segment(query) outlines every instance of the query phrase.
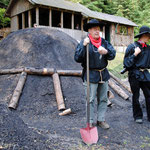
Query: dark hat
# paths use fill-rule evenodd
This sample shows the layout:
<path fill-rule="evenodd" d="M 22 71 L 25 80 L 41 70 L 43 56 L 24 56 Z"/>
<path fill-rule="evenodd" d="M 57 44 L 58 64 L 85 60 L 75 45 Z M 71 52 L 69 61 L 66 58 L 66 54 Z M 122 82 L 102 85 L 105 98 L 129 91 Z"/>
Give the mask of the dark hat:
<path fill-rule="evenodd" d="M 150 35 L 150 28 L 147 26 L 142 26 L 139 31 L 139 34 L 134 37 L 137 38 L 138 38 L 144 34 L 149 33 Z"/>
<path fill-rule="evenodd" d="M 84 31 L 88 32 L 88 28 L 89 29 L 93 27 L 99 26 L 100 28 L 101 25 L 105 25 L 104 24 L 99 22 L 99 21 L 95 19 L 91 19 L 88 23 L 84 24 Z"/>

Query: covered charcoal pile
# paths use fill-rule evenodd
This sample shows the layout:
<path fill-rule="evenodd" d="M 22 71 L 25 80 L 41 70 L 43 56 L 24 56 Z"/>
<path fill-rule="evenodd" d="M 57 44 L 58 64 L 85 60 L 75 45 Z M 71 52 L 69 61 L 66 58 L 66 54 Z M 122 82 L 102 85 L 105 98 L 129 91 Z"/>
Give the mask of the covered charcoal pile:
<path fill-rule="evenodd" d="M 41 68 L 48 67 L 46 68 L 67 69 L 80 69 L 80 65 L 75 63 L 73 58 L 74 56 L 74 50 L 78 42 L 66 34 L 60 31 L 57 31 L 53 29 L 43 28 L 37 28 L 35 29 L 30 29 L 20 30 L 16 32 L 12 33 L 5 39 L 1 42 L 0 43 L 0 68 L 9 68 L 30 67 Z"/>

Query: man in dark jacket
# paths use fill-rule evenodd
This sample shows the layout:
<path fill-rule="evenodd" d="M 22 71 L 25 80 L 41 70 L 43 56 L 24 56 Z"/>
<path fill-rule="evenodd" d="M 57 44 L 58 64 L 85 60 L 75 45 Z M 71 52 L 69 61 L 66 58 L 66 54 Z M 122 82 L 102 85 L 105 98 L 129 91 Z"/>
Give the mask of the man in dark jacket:
<path fill-rule="evenodd" d="M 141 88 L 144 94 L 146 102 L 146 106 L 147 112 L 148 121 L 150 121 L 150 74 L 148 70 L 146 70 L 150 68 L 150 46 L 146 44 L 149 41 L 150 37 L 150 28 L 146 26 L 142 26 L 140 29 L 140 33 L 134 37 L 139 39 L 135 42 L 127 47 L 124 59 L 124 64 L 125 68 L 129 71 L 128 74 L 130 86 L 133 94 L 132 99 L 133 112 L 133 116 L 135 120 L 137 123 L 141 123 L 143 122 L 142 117 L 143 119 L 143 113 L 139 102 L 140 88 Z"/>
<path fill-rule="evenodd" d="M 88 43 L 89 45 L 89 64 L 90 72 L 89 70 L 90 82 L 90 126 L 93 126 L 94 118 L 94 105 L 96 96 L 97 94 L 98 106 L 97 108 L 98 112 L 97 124 L 101 127 L 105 129 L 109 129 L 109 125 L 105 122 L 105 115 L 107 108 L 107 102 L 108 98 L 107 97 L 108 85 L 108 81 L 110 77 L 107 68 L 106 68 L 108 64 L 108 60 L 111 60 L 115 58 L 116 52 L 111 44 L 107 41 L 100 37 L 100 27 L 101 25 L 99 21 L 95 19 L 91 19 L 88 23 L 84 25 L 84 30 L 89 32 L 88 33 L 88 37 L 87 37 L 79 43 L 76 49 L 74 58 L 76 62 L 81 63 L 81 64 L 83 68 L 83 80 L 85 88 L 86 89 L 87 84 L 86 79 L 87 81 L 86 72 L 86 47 Z"/>

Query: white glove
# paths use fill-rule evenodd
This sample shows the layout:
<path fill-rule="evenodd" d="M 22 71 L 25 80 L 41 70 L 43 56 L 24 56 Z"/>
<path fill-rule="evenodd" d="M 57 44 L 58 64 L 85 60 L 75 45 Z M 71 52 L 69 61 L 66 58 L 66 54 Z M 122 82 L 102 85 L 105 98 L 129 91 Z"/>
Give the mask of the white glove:
<path fill-rule="evenodd" d="M 135 50 L 134 55 L 137 56 L 141 51 L 142 50 L 138 47 L 136 47 Z"/>
<path fill-rule="evenodd" d="M 108 52 L 104 47 L 100 46 L 98 49 L 98 52 L 102 55 L 104 55 L 108 53 Z"/>
<path fill-rule="evenodd" d="M 84 40 L 83 45 L 85 46 L 90 43 L 90 40 L 87 36 Z"/>

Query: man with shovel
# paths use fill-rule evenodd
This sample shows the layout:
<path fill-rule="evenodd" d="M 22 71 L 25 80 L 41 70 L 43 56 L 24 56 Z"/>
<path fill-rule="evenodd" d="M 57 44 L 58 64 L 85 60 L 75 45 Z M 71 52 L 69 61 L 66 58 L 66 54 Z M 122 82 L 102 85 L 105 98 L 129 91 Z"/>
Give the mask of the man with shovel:
<path fill-rule="evenodd" d="M 140 29 L 140 33 L 134 37 L 139 39 L 138 40 L 132 44 L 131 44 L 127 47 L 124 59 L 124 65 L 126 69 L 127 71 L 128 69 L 128 76 L 131 89 L 133 94 L 132 98 L 133 116 L 135 120 L 136 123 L 140 123 L 140 124 L 144 121 L 142 120 L 143 116 L 143 113 L 139 102 L 140 90 L 141 88 L 144 94 L 146 103 L 147 115 L 148 121 L 150 121 L 150 74 L 148 70 L 149 68 L 150 70 L 150 46 L 146 44 L 150 39 L 150 28 L 146 26 L 142 26 Z"/>
<path fill-rule="evenodd" d="M 95 117 L 94 110 L 94 106 L 96 95 L 97 97 L 97 104 L 98 102 L 97 111 L 98 111 L 97 116 L 97 125 L 105 129 L 109 129 L 109 125 L 106 123 L 105 119 L 105 115 L 107 108 L 107 103 L 108 99 L 107 97 L 108 85 L 108 81 L 110 77 L 107 68 L 106 68 L 108 64 L 108 60 L 111 60 L 115 58 L 116 52 L 112 45 L 107 41 L 104 39 L 100 37 L 100 26 L 103 26 L 102 25 L 98 20 L 94 19 L 93 19 L 88 22 L 88 23 L 84 25 L 84 30 L 88 32 L 88 36 L 83 40 L 79 43 L 76 49 L 74 58 L 76 62 L 81 63 L 81 64 L 83 68 L 82 78 L 84 83 L 85 89 L 87 88 L 87 82 L 88 82 L 87 78 L 87 74 L 86 53 L 86 48 L 88 48 L 89 56 L 89 107 L 89 117 L 89 124 L 91 128 L 94 126 L 94 115 Z"/>

